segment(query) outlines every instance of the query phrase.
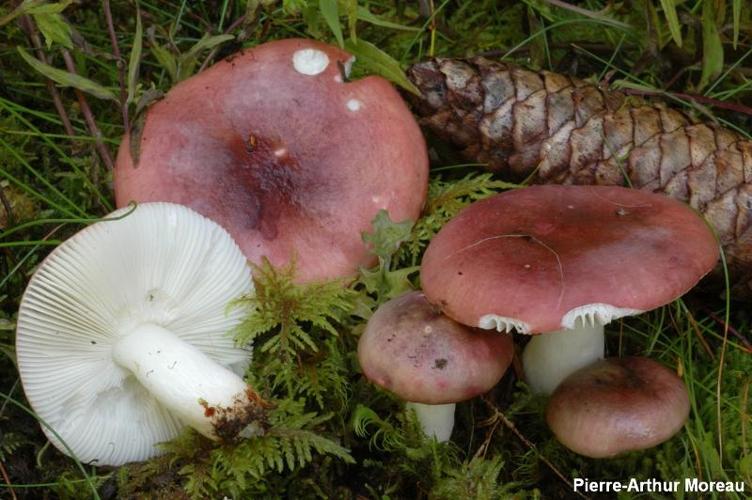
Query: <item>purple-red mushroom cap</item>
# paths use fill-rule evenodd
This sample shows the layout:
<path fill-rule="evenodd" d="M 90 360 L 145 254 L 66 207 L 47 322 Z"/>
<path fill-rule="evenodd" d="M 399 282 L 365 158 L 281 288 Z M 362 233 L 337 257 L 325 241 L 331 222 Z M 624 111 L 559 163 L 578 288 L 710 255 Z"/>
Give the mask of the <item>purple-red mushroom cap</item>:
<path fill-rule="evenodd" d="M 397 91 L 383 78 L 372 76 L 350 82 L 345 77 L 355 57 L 338 48 L 311 40 L 291 39 L 267 43 L 231 56 L 199 74 L 176 85 L 164 98 L 149 108 L 141 129 L 123 137 L 114 176 L 117 205 L 122 207 L 132 201 L 167 201 L 186 205 L 226 227 L 251 262 L 259 264 L 265 255 L 274 266 L 284 266 L 294 259 L 299 282 L 354 276 L 359 266 L 370 266 L 374 259 L 360 237 L 380 209 L 386 209 L 394 220 L 418 219 L 427 191 L 428 162 L 425 142 L 419 128 Z"/>
<path fill-rule="evenodd" d="M 657 445 L 669 439 L 680 430 L 688 418 L 690 406 L 687 391 L 681 379 L 672 371 L 655 361 L 641 357 L 626 357 L 601 360 L 570 375 L 555 390 L 548 403 L 546 417 L 549 426 L 560 442 L 576 453 L 593 458 L 607 458 L 631 451 L 646 449 Z"/>
<path fill-rule="evenodd" d="M 663 195 L 621 187 L 544 185 L 508 191 L 472 204 L 450 221 L 432 240 L 422 260 L 421 284 L 428 299 L 450 317 L 466 325 L 510 330 L 514 328 L 521 333 L 540 333 L 573 327 L 578 318 L 604 324 L 616 318 L 653 309 L 672 301 L 686 292 L 714 267 L 719 255 L 718 243 L 705 221 L 686 205 Z"/>
<path fill-rule="evenodd" d="M 393 299 L 381 305 L 369 320 L 365 331 L 359 340 L 358 356 L 362 370 L 368 379 L 407 401 L 433 405 L 454 403 L 470 399 L 488 391 L 501 379 L 511 362 L 515 350 L 509 335 L 489 332 L 464 326 L 445 316 L 427 302 L 423 293 L 414 291 Z"/>

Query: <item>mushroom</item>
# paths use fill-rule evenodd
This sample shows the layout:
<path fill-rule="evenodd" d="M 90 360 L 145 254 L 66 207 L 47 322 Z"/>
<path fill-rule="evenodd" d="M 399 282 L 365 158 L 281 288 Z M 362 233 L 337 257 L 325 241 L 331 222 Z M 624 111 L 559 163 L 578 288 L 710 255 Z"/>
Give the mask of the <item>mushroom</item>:
<path fill-rule="evenodd" d="M 472 204 L 447 224 L 431 241 L 422 260 L 421 283 L 427 298 L 447 315 L 463 324 L 502 331 L 515 330 L 521 334 L 542 333 L 529 342 L 523 354 L 526 377 L 533 391 L 549 393 L 570 373 L 604 356 L 603 326 L 615 319 L 656 308 L 681 296 L 714 267 L 719 254 L 715 237 L 703 220 L 689 207 L 663 195 L 613 186 L 572 186 L 544 185 L 509 191 Z"/>
<path fill-rule="evenodd" d="M 186 207 L 165 203 L 150 203 L 115 211 L 108 220 L 92 224 L 58 246 L 38 267 L 23 295 L 18 315 L 16 348 L 19 371 L 28 401 L 43 423 L 43 430 L 51 442 L 64 453 L 73 452 L 80 460 L 106 466 L 144 460 L 158 453 L 157 443 L 172 439 L 187 424 L 211 439 L 231 439 L 238 433 L 251 434 L 262 407 L 257 394 L 240 378 L 250 359 L 250 350 L 236 347 L 230 332 L 241 322 L 243 311 L 228 310 L 228 302 L 252 291 L 249 266 L 237 245 L 222 227 Z"/>
<path fill-rule="evenodd" d="M 407 402 L 407 406 L 415 411 L 424 433 L 440 442 L 448 441 L 453 428 L 455 404 L 488 391 L 499 381 L 511 362 L 514 350 L 510 337 L 506 335 L 494 335 L 462 325 L 443 315 L 430 305 L 421 292 L 413 291 L 393 299 L 381 305 L 370 319 L 358 345 L 358 358 L 364 374 L 370 381 L 392 392 Z"/>
<path fill-rule="evenodd" d="M 686 388 L 680 378 L 673 372 L 655 361 L 642 357 L 627 357 L 600 360 L 571 374 L 556 389 L 550 397 L 546 411 L 546 418 L 549 426 L 559 441 L 574 452 L 593 458 L 603 458 L 612 457 L 626 452 L 650 448 L 667 440 L 679 431 L 688 418 L 690 406 Z"/>
<path fill-rule="evenodd" d="M 284 266 L 294 259 L 299 282 L 355 276 L 359 267 L 372 265 L 374 258 L 361 238 L 380 209 L 386 209 L 393 220 L 417 219 L 427 195 L 428 162 L 425 142 L 419 128 L 399 94 L 384 78 L 372 76 L 349 83 L 345 80 L 355 57 L 338 48 L 311 40 L 291 39 L 271 42 L 245 50 L 178 84 L 148 110 L 142 130 L 125 136 L 119 150 L 114 177 L 118 207 L 136 201 L 166 201 L 184 204 L 219 223 L 231 233 L 250 262 L 259 264 L 265 255 L 274 266 Z"/>

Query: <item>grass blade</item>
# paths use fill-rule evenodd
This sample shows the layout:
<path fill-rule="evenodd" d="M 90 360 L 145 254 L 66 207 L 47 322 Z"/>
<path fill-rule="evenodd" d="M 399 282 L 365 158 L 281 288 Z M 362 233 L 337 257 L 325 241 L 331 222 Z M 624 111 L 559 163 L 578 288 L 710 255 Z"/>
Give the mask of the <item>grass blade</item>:
<path fill-rule="evenodd" d="M 733 36 L 733 49 L 736 50 L 738 45 L 738 41 L 740 29 L 741 12 L 742 0 L 733 0 L 732 7 Z"/>
<path fill-rule="evenodd" d="M 389 80 L 395 84 L 416 95 L 420 95 L 420 91 L 407 79 L 398 61 L 372 44 L 363 40 L 355 42 L 348 41 L 345 45 L 346 49 L 357 57 L 371 71 Z"/>
<path fill-rule="evenodd" d="M 703 5 L 702 27 L 703 29 L 703 52 L 702 73 L 698 86 L 698 90 L 705 88 L 711 80 L 715 79 L 723 71 L 724 55 L 722 41 L 716 23 L 715 9 L 713 0 L 704 0 Z"/>
<path fill-rule="evenodd" d="M 339 19 L 338 0 L 319 0 L 319 8 L 323 17 L 336 39 L 339 46 L 344 48 L 344 41 Z"/>
<path fill-rule="evenodd" d="M 44 63 L 32 56 L 25 50 L 21 47 L 17 47 L 17 50 L 23 59 L 35 70 L 41 74 L 62 86 L 72 87 L 98 98 L 116 101 L 118 100 L 110 90 L 91 80 L 54 67 Z"/>
<path fill-rule="evenodd" d="M 676 44 L 680 47 L 682 46 L 682 37 L 681 30 L 676 9 L 675 0 L 661 0 L 661 5 L 665 15 L 672 38 Z"/>
<path fill-rule="evenodd" d="M 140 61 L 142 52 L 143 36 L 143 31 L 140 11 L 137 7 L 136 14 L 136 31 L 134 37 L 133 45 L 129 60 L 128 71 L 128 80 L 127 85 L 128 91 L 127 104 L 133 103 L 138 81 Z"/>
<path fill-rule="evenodd" d="M 422 29 L 415 27 L 407 26 L 388 21 L 374 14 L 366 7 L 362 6 L 358 6 L 357 11 L 357 18 L 372 25 L 395 30 L 415 32 L 420 32 Z"/>
<path fill-rule="evenodd" d="M 101 498 L 99 495 L 93 480 L 89 475 L 83 465 L 73 451 L 61 436 L 45 420 L 40 417 L 32 410 L 14 399 L 5 393 L 0 393 L 0 397 L 12 404 L 33 417 L 44 427 L 48 429 L 61 443 L 66 450 L 67 454 L 73 459 L 76 465 L 84 477 L 84 479 L 91 490 L 92 497 L 98 500 Z"/>

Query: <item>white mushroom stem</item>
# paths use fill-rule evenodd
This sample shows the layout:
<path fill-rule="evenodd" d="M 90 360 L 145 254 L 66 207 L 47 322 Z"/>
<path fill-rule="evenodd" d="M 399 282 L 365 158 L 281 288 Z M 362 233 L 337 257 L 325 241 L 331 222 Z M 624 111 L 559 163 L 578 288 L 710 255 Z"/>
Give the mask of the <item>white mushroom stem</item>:
<path fill-rule="evenodd" d="M 429 437 L 433 437 L 439 442 L 445 442 L 449 440 L 454 426 L 455 403 L 433 405 L 413 402 L 407 402 L 406 406 L 408 410 L 414 410 L 424 433 Z"/>
<path fill-rule="evenodd" d="M 578 319 L 575 324 L 575 328 L 559 330 L 554 332 L 537 335 L 526 345 L 522 357 L 526 379 L 532 391 L 538 393 L 551 394 L 560 383 L 571 373 L 596 361 L 604 358 L 604 326 L 597 321 L 590 325 L 585 325 L 582 320 Z"/>
<path fill-rule="evenodd" d="M 216 408 L 245 407 L 250 403 L 247 392 L 249 386 L 235 373 L 214 361 L 198 349 L 162 327 L 152 324 L 144 324 L 114 343 L 112 354 L 116 363 L 130 371 L 147 390 L 163 405 L 168 408 L 185 423 L 209 438 L 217 439 L 211 417 L 216 413 Z"/>

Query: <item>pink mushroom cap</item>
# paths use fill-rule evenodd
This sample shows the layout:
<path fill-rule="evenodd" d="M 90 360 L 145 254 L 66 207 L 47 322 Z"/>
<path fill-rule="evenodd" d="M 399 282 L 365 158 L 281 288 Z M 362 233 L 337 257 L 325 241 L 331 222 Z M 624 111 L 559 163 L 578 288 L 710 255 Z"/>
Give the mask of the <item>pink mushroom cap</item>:
<path fill-rule="evenodd" d="M 362 370 L 368 379 L 407 401 L 426 404 L 441 404 L 454 403 L 470 399 L 491 389 L 503 376 L 512 360 L 514 349 L 510 336 L 467 327 L 446 317 L 429 304 L 422 292 L 408 293 L 382 304 L 368 321 L 367 328 L 359 340 L 358 356 Z"/>
<path fill-rule="evenodd" d="M 612 319 L 653 309 L 669 302 L 685 293 L 713 268 L 719 256 L 718 244 L 707 224 L 689 207 L 664 195 L 620 187 L 544 185 L 508 191 L 472 204 L 442 228 L 429 245 L 422 260 L 421 283 L 427 298 L 455 320 L 471 326 L 491 327 L 490 315 L 496 316 L 522 333 L 538 333 L 573 327 L 577 318 L 595 317 L 605 324 Z"/>
<path fill-rule="evenodd" d="M 396 90 L 385 79 L 373 76 L 347 83 L 344 74 L 355 58 L 341 49 L 311 40 L 291 39 L 267 43 L 241 52 L 176 85 L 165 97 L 148 109 L 136 149 L 131 146 L 134 135 L 125 135 L 118 154 L 115 176 L 116 201 L 119 207 L 131 202 L 167 201 L 186 205 L 226 227 L 251 262 L 259 263 L 264 255 L 277 267 L 295 260 L 299 282 L 347 277 L 374 261 L 360 237 L 380 209 L 388 210 L 392 220 L 417 219 L 427 193 L 428 159 L 424 140 L 417 124 Z"/>
<path fill-rule="evenodd" d="M 585 456 L 596 458 L 612 457 L 626 452 L 650 448 L 667 440 L 679 431 L 688 418 L 690 406 L 687 391 L 681 379 L 673 372 L 655 361 L 641 357 L 629 357 L 601 360 L 570 375 L 555 390 L 548 403 L 546 417 L 549 426 L 560 442 L 573 451 Z"/>

